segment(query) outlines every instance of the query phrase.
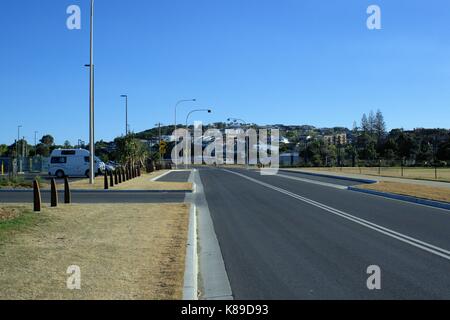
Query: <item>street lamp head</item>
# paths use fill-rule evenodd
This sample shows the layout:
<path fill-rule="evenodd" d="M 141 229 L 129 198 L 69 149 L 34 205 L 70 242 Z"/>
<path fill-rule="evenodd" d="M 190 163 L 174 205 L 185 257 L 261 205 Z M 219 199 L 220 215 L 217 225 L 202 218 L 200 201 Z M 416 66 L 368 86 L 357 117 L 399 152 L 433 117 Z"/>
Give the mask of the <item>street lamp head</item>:
<path fill-rule="evenodd" d="M 124 97 L 125 98 L 129 96 L 127 95 L 122 95 L 119 97 Z"/>
<path fill-rule="evenodd" d="M 208 111 L 207 109 L 208 113 L 212 113 L 212 110 L 209 109 Z"/>

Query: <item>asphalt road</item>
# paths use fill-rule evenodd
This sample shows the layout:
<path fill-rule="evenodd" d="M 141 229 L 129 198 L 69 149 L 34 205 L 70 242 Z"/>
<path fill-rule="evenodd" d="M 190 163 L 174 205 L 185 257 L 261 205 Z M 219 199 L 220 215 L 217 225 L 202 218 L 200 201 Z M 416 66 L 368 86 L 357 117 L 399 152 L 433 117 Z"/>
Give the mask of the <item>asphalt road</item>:
<path fill-rule="evenodd" d="M 191 171 L 173 171 L 175 172 L 170 172 L 170 173 L 158 179 L 157 180 L 157 181 L 164 182 L 186 182 L 189 180 L 190 172 Z"/>
<path fill-rule="evenodd" d="M 450 211 L 432 208 L 307 182 L 279 176 L 260 176 L 257 172 L 236 169 L 226 170 L 210 168 L 200 170 L 200 175 L 229 278 L 234 297 L 238 299 L 450 299 Z M 381 290 L 369 290 L 367 286 L 367 267 L 377 265 L 381 270 Z M 327 178 L 325 182 L 340 185 L 349 183 L 341 180 Z M 321 178 L 308 176 L 302 178 L 324 182 Z"/>
<path fill-rule="evenodd" d="M 125 192 L 121 191 L 115 192 L 113 191 L 101 192 L 72 192 L 72 202 L 75 203 L 85 204 L 94 203 L 180 203 L 184 202 L 185 193 L 145 192 L 137 192 L 129 191 Z M 10 192 L 0 191 L 0 203 L 33 203 L 33 193 L 29 191 L 24 192 L 20 191 Z M 42 191 L 41 194 L 43 203 L 50 203 L 50 192 L 46 191 Z M 59 202 L 64 201 L 64 197 L 63 192 L 59 192 Z"/>

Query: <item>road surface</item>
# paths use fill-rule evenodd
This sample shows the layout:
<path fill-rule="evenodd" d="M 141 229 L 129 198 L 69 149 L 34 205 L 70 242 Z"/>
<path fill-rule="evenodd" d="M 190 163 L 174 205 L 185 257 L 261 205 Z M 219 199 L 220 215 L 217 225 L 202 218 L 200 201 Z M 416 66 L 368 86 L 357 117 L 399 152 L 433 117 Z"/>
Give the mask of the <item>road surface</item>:
<path fill-rule="evenodd" d="M 281 176 L 262 176 L 257 172 L 238 169 L 203 168 L 199 170 L 204 190 L 232 290 L 235 299 L 450 299 L 450 211 L 344 190 L 352 182 L 327 178 L 318 178 L 302 174 L 280 172 Z M 381 290 L 369 290 L 367 286 L 368 266 L 379 265 L 381 272 Z"/>

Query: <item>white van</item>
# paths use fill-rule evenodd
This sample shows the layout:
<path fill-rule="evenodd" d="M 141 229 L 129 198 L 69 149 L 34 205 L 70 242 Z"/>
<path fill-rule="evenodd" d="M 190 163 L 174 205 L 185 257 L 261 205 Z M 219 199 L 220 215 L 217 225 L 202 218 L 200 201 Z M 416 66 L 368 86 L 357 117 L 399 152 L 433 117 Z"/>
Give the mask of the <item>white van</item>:
<path fill-rule="evenodd" d="M 71 177 L 80 177 L 89 176 L 89 161 L 90 153 L 88 150 L 80 149 L 59 149 L 53 151 L 50 158 L 49 169 L 49 176 L 55 176 L 58 178 L 62 178 L 66 176 Z M 105 169 L 105 165 L 98 157 L 94 157 L 95 161 L 94 166 L 96 175 L 103 173 Z"/>

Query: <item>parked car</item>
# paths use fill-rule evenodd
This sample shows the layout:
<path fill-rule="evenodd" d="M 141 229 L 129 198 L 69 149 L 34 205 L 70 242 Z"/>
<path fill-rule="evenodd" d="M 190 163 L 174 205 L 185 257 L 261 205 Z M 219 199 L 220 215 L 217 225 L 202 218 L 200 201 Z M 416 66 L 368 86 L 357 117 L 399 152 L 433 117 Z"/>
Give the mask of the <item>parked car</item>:
<path fill-rule="evenodd" d="M 106 171 L 109 172 L 107 173 L 114 172 L 117 166 L 118 165 L 114 162 L 110 161 L 105 164 Z"/>
<path fill-rule="evenodd" d="M 49 171 L 49 176 L 55 176 L 58 178 L 62 178 L 66 176 L 71 177 L 82 177 L 84 176 L 89 177 L 90 161 L 90 152 L 86 150 L 82 149 L 58 149 L 53 151 L 50 158 Z M 106 170 L 105 165 L 98 157 L 94 157 L 95 162 L 94 167 L 95 173 L 96 175 L 101 174 Z"/>

